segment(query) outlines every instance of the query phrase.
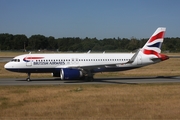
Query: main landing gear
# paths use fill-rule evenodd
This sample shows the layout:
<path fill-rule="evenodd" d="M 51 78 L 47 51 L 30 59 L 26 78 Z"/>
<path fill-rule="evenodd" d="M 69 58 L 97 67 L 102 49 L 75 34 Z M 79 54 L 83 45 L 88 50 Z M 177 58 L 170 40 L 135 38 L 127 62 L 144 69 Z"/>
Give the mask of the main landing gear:
<path fill-rule="evenodd" d="M 93 82 L 94 80 L 93 76 L 86 76 L 85 79 L 86 82 Z"/>
<path fill-rule="evenodd" d="M 90 70 L 88 70 L 85 76 L 85 80 L 86 82 L 90 82 L 94 81 L 93 75 Z"/>
<path fill-rule="evenodd" d="M 30 77 L 31 73 L 27 73 L 28 77 L 26 79 L 27 82 L 30 82 L 31 81 Z"/>

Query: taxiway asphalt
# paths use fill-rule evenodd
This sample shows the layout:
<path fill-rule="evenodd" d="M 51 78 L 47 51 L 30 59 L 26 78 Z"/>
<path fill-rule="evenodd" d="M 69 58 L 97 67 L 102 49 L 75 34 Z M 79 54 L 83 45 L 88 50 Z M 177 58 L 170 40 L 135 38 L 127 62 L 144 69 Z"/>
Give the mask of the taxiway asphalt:
<path fill-rule="evenodd" d="M 92 82 L 86 82 L 78 80 L 63 80 L 63 81 L 58 79 L 50 78 L 42 78 L 36 79 L 38 78 L 32 78 L 32 81 L 28 82 L 25 79 L 21 78 L 1 78 L 0 81 L 0 86 L 11 85 L 62 85 L 83 84 L 132 84 L 149 83 L 180 83 L 180 76 L 170 76 L 166 77 L 160 76 L 158 77 L 142 77 L 124 78 L 97 78 Z"/>
<path fill-rule="evenodd" d="M 7 62 L 13 59 L 13 57 L 0 57 L 0 62 Z"/>

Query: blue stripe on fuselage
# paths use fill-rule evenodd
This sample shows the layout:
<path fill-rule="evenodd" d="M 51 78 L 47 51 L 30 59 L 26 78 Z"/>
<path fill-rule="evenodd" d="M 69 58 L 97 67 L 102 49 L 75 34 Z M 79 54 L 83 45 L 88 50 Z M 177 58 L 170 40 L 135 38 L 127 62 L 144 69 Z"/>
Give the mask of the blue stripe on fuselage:
<path fill-rule="evenodd" d="M 47 69 L 43 68 L 27 68 L 29 69 L 23 68 L 7 68 L 9 69 L 5 69 L 13 72 L 29 73 L 49 73 L 57 71 L 56 70 L 55 68 L 45 68 Z"/>

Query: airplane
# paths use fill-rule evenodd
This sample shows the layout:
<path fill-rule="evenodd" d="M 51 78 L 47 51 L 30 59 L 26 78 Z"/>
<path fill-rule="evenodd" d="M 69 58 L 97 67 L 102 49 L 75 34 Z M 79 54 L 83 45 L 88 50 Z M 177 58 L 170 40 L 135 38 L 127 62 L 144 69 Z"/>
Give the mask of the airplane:
<path fill-rule="evenodd" d="M 93 79 L 94 74 L 100 72 L 109 72 L 129 70 L 139 68 L 145 66 L 163 61 L 169 59 L 168 55 L 161 54 L 161 46 L 163 42 L 166 29 L 165 27 L 159 27 L 152 35 L 142 48 L 141 48 L 134 53 L 104 53 L 106 52 L 100 53 L 83 53 L 53 54 L 28 54 L 20 55 L 15 57 L 9 62 L 4 65 L 4 69 L 14 72 L 27 73 L 28 76 L 26 80 L 29 82 L 31 79 L 30 77 L 31 73 L 52 73 L 53 78 L 54 77 L 60 77 L 61 80 L 67 80 L 80 79 L 88 81 L 92 81 Z"/>

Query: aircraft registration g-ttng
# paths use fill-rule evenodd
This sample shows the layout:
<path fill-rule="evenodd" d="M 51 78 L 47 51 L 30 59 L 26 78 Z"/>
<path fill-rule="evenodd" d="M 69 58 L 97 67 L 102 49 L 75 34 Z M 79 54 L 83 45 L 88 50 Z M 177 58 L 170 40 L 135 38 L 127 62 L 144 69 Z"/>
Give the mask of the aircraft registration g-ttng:
<path fill-rule="evenodd" d="M 63 80 L 74 79 L 82 79 L 90 81 L 93 80 L 93 75 L 98 72 L 108 72 L 121 71 L 133 69 L 156 63 L 169 59 L 168 55 L 161 54 L 161 46 L 163 42 L 166 28 L 162 27 L 159 27 L 153 34 L 142 48 L 141 48 L 135 53 L 88 53 L 60 54 L 30 54 L 20 55 L 16 57 L 15 57 L 9 62 L 5 64 L 4 68 L 7 70 L 15 72 L 27 73 L 28 74 L 27 81 L 31 81 L 30 77 L 31 73 L 52 73 L 53 78 L 54 77 L 60 77 L 62 81 Z"/>

